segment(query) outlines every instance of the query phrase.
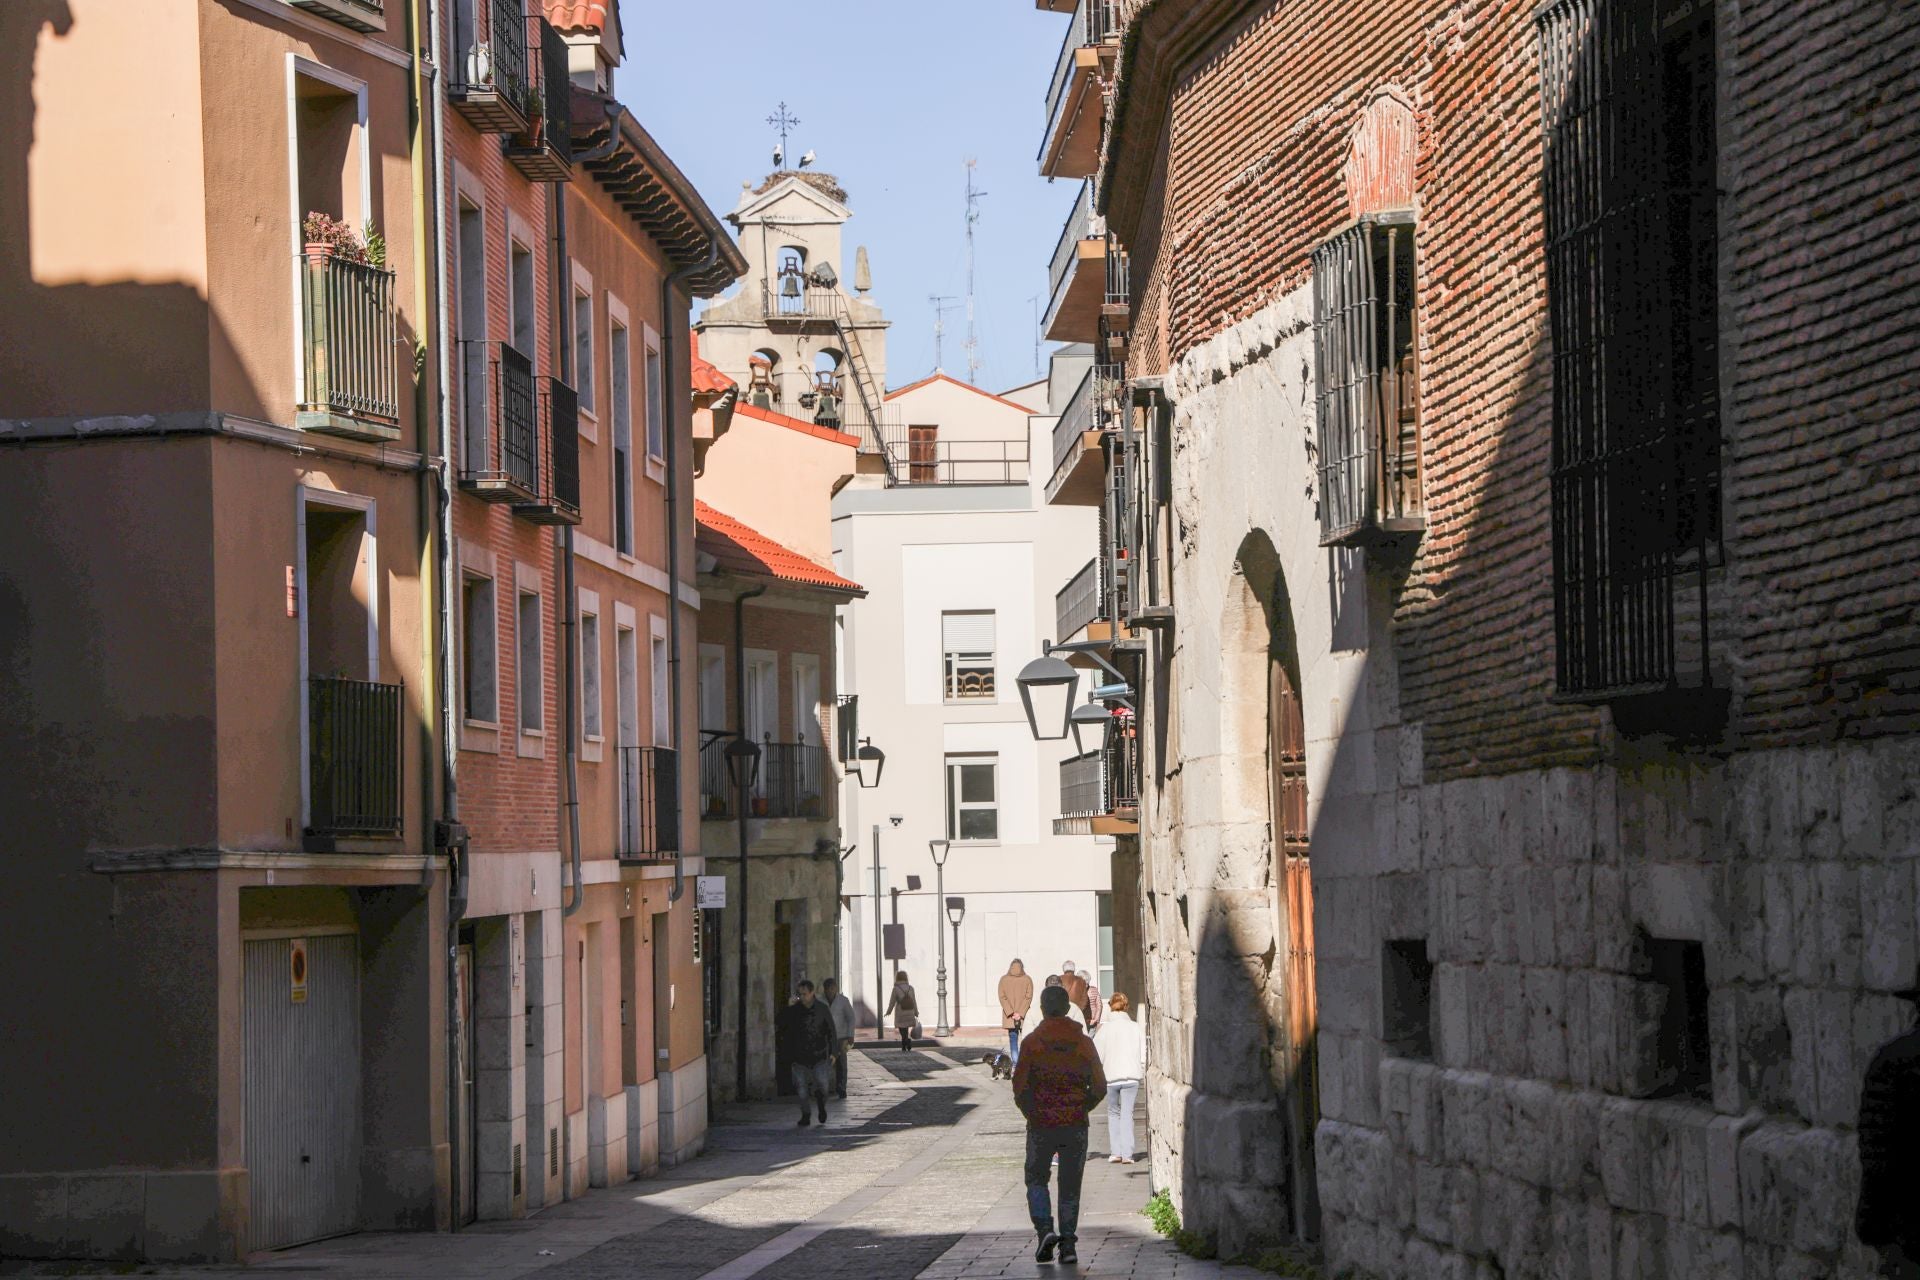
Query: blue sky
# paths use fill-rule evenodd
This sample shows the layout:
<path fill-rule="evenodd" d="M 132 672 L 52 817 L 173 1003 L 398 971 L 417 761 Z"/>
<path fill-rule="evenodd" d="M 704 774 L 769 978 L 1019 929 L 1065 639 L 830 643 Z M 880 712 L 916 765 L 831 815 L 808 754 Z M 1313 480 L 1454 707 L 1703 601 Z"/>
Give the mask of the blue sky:
<path fill-rule="evenodd" d="M 1068 19 L 1033 8 L 1032 0 L 982 0 L 955 6 L 916 0 L 719 0 L 676 4 L 621 0 L 628 56 L 616 79 L 616 91 L 723 216 L 735 206 L 743 179 L 757 182 L 769 172 L 776 135 L 765 121 L 783 99 L 801 122 L 791 138 L 790 157 L 812 149 L 849 192 L 848 248 L 865 243 L 872 261 L 874 296 L 890 318 L 888 382 L 901 386 L 933 369 L 933 294 L 964 298 L 966 159 L 976 159 L 976 185 L 986 192 L 976 230 L 976 319 L 983 386 L 997 391 L 1034 377 L 1034 296 L 1044 309 L 1048 260 L 1079 184 L 1040 178 L 1035 162 L 1043 121 L 1043 99 Z M 957 305 L 948 313 L 942 365 L 964 378 L 965 312 Z"/>

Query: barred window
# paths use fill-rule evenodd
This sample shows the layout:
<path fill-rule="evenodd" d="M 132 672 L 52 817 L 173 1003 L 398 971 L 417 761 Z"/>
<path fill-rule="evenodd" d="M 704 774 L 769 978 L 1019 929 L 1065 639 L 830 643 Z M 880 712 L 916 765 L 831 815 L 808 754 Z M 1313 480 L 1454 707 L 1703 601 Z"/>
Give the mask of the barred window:
<path fill-rule="evenodd" d="M 1389 212 L 1363 218 L 1313 251 L 1312 262 L 1322 545 L 1347 544 L 1420 531 L 1425 526 L 1421 496 L 1414 224 L 1410 212 Z"/>
<path fill-rule="evenodd" d="M 1605 698 L 1671 689 L 1685 670 L 1709 671 L 1704 578 L 1721 538 L 1714 17 L 1712 0 L 1559 0 L 1541 16 L 1547 280 L 1553 359 L 1552 495 L 1558 683 L 1566 695 Z M 1676 663 L 1676 605 L 1689 617 L 1686 659 Z M 1676 601 L 1676 582 L 1690 576 L 1695 586 Z"/>

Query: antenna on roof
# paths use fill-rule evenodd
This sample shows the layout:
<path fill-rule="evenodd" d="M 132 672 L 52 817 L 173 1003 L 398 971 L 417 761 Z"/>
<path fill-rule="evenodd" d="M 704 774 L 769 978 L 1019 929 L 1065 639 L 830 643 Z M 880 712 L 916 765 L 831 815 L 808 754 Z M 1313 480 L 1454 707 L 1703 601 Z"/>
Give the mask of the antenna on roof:
<path fill-rule="evenodd" d="M 943 371 L 942 351 L 945 326 L 944 319 L 946 312 L 952 309 L 957 300 L 949 295 L 929 295 L 928 300 L 933 309 L 934 315 L 933 329 L 934 335 L 934 370 L 936 374 Z"/>
<path fill-rule="evenodd" d="M 968 157 L 965 162 L 967 174 L 966 209 L 966 307 L 967 327 L 966 352 L 969 384 L 978 385 L 979 362 L 975 312 L 975 242 L 974 229 L 979 217 L 978 201 L 988 193 L 975 189 L 974 174 L 977 163 L 976 158 Z"/>
<path fill-rule="evenodd" d="M 1028 299 L 1033 315 L 1033 349 L 1034 373 L 1037 378 L 1042 372 L 1041 356 L 1042 352 L 1042 330 L 1038 295 L 1033 295 Z"/>

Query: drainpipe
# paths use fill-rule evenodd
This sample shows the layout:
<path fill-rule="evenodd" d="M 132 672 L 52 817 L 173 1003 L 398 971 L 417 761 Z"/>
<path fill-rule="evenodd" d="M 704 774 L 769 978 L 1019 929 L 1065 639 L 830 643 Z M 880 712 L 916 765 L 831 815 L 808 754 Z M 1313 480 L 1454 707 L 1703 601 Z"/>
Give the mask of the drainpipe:
<path fill-rule="evenodd" d="M 442 792 L 442 817 L 435 840 L 448 850 L 447 962 L 446 1001 L 451 1228 L 459 1231 L 463 1218 L 460 1171 L 464 1158 L 459 1124 L 460 1082 L 455 1070 L 462 1033 L 459 1016 L 458 938 L 468 899 L 464 834 L 459 825 L 456 769 L 457 731 L 450 596 L 456 580 L 451 525 L 452 408 L 446 392 L 451 378 L 449 311 L 446 285 L 448 243 L 444 183 L 446 168 L 445 107 L 436 62 L 444 42 L 440 0 L 425 0 L 428 13 L 428 70 L 432 77 L 433 170 L 432 175 L 436 271 L 435 288 L 435 334 L 439 351 L 439 433 L 437 465 L 432 466 L 435 533 L 439 540 L 439 561 L 434 604 L 440 651 L 436 675 L 440 696 Z"/>
<path fill-rule="evenodd" d="M 747 1024 L 748 978 L 747 969 L 748 905 L 749 800 L 747 788 L 743 782 L 735 786 L 737 808 L 739 877 L 740 884 L 738 944 L 736 1074 L 736 1103 L 746 1100 Z M 744 651 L 744 605 L 747 600 L 765 594 L 768 588 L 763 584 L 735 596 L 733 639 L 735 674 L 737 736 L 746 739 Z"/>
<path fill-rule="evenodd" d="M 678 747 L 681 742 L 683 721 L 681 677 L 682 654 L 679 564 L 679 531 L 676 517 L 681 499 L 677 454 L 680 399 L 673 391 L 678 321 L 673 303 L 677 288 L 682 282 L 711 269 L 719 257 L 720 235 L 710 231 L 706 258 L 699 264 L 682 267 L 666 277 L 661 286 L 663 407 L 665 463 L 667 478 L 665 506 L 669 611 L 670 740 Z M 684 893 L 684 841 L 675 839 L 674 878 L 668 902 L 677 902 Z"/>

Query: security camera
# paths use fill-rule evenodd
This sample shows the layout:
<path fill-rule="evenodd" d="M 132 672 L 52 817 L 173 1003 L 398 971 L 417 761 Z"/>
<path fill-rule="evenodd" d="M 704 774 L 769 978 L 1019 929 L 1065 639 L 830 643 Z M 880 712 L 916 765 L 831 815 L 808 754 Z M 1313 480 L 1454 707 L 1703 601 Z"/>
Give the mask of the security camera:
<path fill-rule="evenodd" d="M 896 828 L 904 822 L 904 815 L 894 814 L 889 816 L 891 824 Z"/>

